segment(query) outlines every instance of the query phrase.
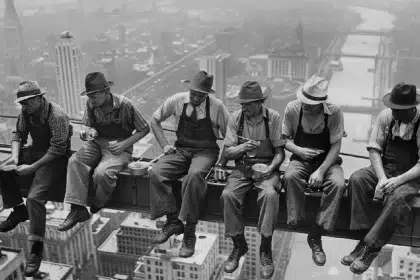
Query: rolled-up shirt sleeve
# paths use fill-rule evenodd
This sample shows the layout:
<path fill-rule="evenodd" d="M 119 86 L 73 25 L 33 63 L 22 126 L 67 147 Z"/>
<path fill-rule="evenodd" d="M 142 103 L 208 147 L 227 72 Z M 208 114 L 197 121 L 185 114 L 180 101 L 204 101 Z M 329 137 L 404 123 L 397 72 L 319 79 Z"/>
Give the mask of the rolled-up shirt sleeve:
<path fill-rule="evenodd" d="M 271 129 L 270 135 L 270 139 L 274 147 L 280 147 L 285 145 L 285 141 L 282 136 L 282 129 L 281 116 L 278 114 L 273 114 L 272 117 L 271 121 L 271 125 L 270 129 Z"/>
<path fill-rule="evenodd" d="M 285 111 L 281 128 L 281 133 L 287 137 L 293 139 L 294 137 L 294 130 L 292 122 L 294 112 L 290 106 L 290 102 L 286 107 Z"/>
<path fill-rule="evenodd" d="M 25 119 L 22 114 L 19 114 L 16 124 L 16 127 L 12 134 L 12 142 L 14 141 L 21 142 L 22 146 L 26 144 L 27 143 L 28 135 L 26 120 Z"/>
<path fill-rule="evenodd" d="M 135 106 L 131 103 L 131 102 L 126 105 L 130 107 L 128 111 L 131 113 L 132 125 L 137 132 L 141 131 L 148 127 L 149 126 L 147 122 L 143 117 L 137 107 Z"/>
<path fill-rule="evenodd" d="M 330 140 L 331 144 L 337 143 L 337 142 L 343 138 L 344 134 L 344 121 L 343 114 L 341 108 L 338 108 L 336 112 L 333 114 L 329 116 L 329 120 L 330 128 L 329 126 L 330 134 Z"/>
<path fill-rule="evenodd" d="M 175 115 L 176 102 L 179 102 L 178 97 L 177 99 L 175 94 L 174 96 L 169 97 L 154 113 L 153 116 L 158 122 L 162 122 L 169 118 L 170 116 Z"/>
<path fill-rule="evenodd" d="M 225 106 L 222 104 L 219 108 L 217 115 L 217 125 L 221 133 L 223 138 L 226 136 L 228 123 L 230 118 L 230 114 Z"/>
<path fill-rule="evenodd" d="M 52 136 L 50 143 L 50 147 L 46 153 L 56 156 L 62 156 L 66 154 L 68 149 L 67 145 L 67 141 L 69 136 L 70 131 L 69 124 L 70 126 L 69 118 L 63 113 L 57 112 L 50 115 L 49 120 L 48 120 Z"/>
<path fill-rule="evenodd" d="M 232 147 L 237 146 L 238 139 L 237 134 L 237 130 L 238 128 L 236 123 L 236 119 L 235 115 L 231 115 L 229 118 L 228 125 L 227 124 L 226 134 L 224 140 L 224 145 Z"/>
<path fill-rule="evenodd" d="M 392 120 L 392 115 L 388 114 L 387 110 L 383 110 L 378 116 L 372 128 L 372 132 L 371 133 L 369 142 L 367 146 L 367 150 L 375 149 L 381 153 L 382 153 L 385 145 L 386 136 L 389 129 L 390 124 Z M 417 141 L 419 141 L 418 138 Z"/>

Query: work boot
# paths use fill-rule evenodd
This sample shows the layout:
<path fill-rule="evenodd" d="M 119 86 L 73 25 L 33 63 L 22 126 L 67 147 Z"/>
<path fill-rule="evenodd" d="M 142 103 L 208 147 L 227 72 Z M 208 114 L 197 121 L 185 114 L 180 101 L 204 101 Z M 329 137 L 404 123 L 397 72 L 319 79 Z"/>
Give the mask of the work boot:
<path fill-rule="evenodd" d="M 160 244 L 164 243 L 173 235 L 178 235 L 184 233 L 184 225 L 179 219 L 168 216 L 167 217 L 167 221 L 159 233 L 153 238 L 152 243 L 155 244 Z"/>
<path fill-rule="evenodd" d="M 323 266 L 326 262 L 326 256 L 324 250 L 323 252 L 321 237 L 312 237 L 311 234 L 308 234 L 307 240 L 308 244 L 312 251 L 312 258 L 315 264 L 319 266 Z"/>
<path fill-rule="evenodd" d="M 261 235 L 260 256 L 261 269 L 260 270 L 260 278 L 263 279 L 269 279 L 273 276 L 274 272 L 274 269 L 272 257 L 272 251 L 271 246 L 272 236 L 266 237 L 265 237 Z"/>
<path fill-rule="evenodd" d="M 234 246 L 229 256 L 224 265 L 224 271 L 228 273 L 231 273 L 235 271 L 238 267 L 240 259 L 243 256 L 248 252 L 248 248 L 247 243 L 243 234 L 231 237 L 233 242 Z"/>
<path fill-rule="evenodd" d="M 27 221 L 29 219 L 27 207 L 23 204 L 20 205 L 15 207 L 14 207 L 13 211 L 10 214 L 6 221 L 2 222 L 0 225 L 0 232 L 7 232 L 14 229 L 19 223 Z"/>
<path fill-rule="evenodd" d="M 181 248 L 179 252 L 179 257 L 185 258 L 189 258 L 190 257 L 194 254 L 195 250 L 196 238 L 195 232 L 196 228 L 196 224 L 194 223 L 188 223 L 188 221 L 185 227 L 185 231 L 184 234 Z"/>
<path fill-rule="evenodd" d="M 103 207 L 98 207 L 93 204 L 92 204 L 90 208 L 90 212 L 91 214 L 95 214 L 100 211 L 101 211 Z"/>
<path fill-rule="evenodd" d="M 354 261 L 362 252 L 365 246 L 365 244 L 363 241 L 359 241 L 359 242 L 353 251 L 348 255 L 343 257 L 341 261 L 342 264 L 348 266 L 350 266 Z"/>
<path fill-rule="evenodd" d="M 90 215 L 86 207 L 77 205 L 72 205 L 71 210 L 64 222 L 58 226 L 57 230 L 60 231 L 67 231 L 77 225 L 77 223 L 81 223 L 86 221 L 90 219 Z"/>
<path fill-rule="evenodd" d="M 36 241 L 33 245 L 31 251 L 30 257 L 26 264 L 25 270 L 24 273 L 26 277 L 32 277 L 36 275 L 40 267 L 43 257 L 43 242 Z"/>
<path fill-rule="evenodd" d="M 357 274 L 361 274 L 365 272 L 370 266 L 373 261 L 380 252 L 382 248 L 376 249 L 378 248 L 373 248 L 369 246 L 365 245 L 361 253 L 353 262 L 350 266 L 350 270 L 354 273 Z"/>

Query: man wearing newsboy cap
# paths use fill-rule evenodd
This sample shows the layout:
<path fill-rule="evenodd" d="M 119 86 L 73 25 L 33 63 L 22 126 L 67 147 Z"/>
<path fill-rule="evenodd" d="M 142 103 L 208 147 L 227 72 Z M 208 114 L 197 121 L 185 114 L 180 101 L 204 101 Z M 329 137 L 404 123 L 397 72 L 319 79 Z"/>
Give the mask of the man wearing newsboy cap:
<path fill-rule="evenodd" d="M 65 203 L 71 204 L 71 210 L 66 219 L 58 228 L 59 231 L 66 231 L 74 227 L 77 223 L 86 221 L 91 217 L 86 208 L 91 172 L 94 168 L 93 182 L 96 193 L 90 209 L 91 214 L 97 213 L 109 200 L 116 186 L 118 173 L 126 167 L 131 159 L 134 144 L 150 132 L 149 126 L 139 111 L 129 99 L 112 93 L 110 89 L 113 83 L 106 80 L 104 74 L 99 72 L 88 73 L 85 79 L 86 90 L 82 94 L 88 97 L 86 108 L 83 119 L 83 124 L 97 131 L 97 135 L 88 135 L 87 131 L 83 131 L 80 136 L 85 142 L 82 148 L 70 158 L 68 166 L 66 188 Z"/>
<path fill-rule="evenodd" d="M 223 158 L 230 160 L 235 160 L 235 168 L 227 180 L 226 186 L 222 193 L 221 199 L 224 207 L 225 234 L 232 239 L 234 246 L 232 251 L 224 266 L 224 272 L 231 273 L 237 269 L 241 257 L 247 253 L 248 249 L 244 234 L 244 225 L 242 215 L 242 207 L 245 196 L 251 189 L 256 188 L 259 192 L 257 200 L 260 208 L 258 227 L 258 231 L 261 235 L 260 258 L 261 265 L 260 274 L 261 279 L 270 279 L 275 271 L 272 258 L 272 237 L 278 217 L 279 207 L 279 167 L 285 158 L 284 149 L 284 142 L 281 136 L 281 117 L 279 113 L 262 105 L 267 97 L 262 91 L 260 84 L 254 81 L 249 81 L 243 84 L 239 93 L 239 101 L 243 108 L 234 112 L 229 120 L 226 136 L 224 142 L 224 149 Z M 263 164 L 267 168 L 261 171 L 261 175 L 253 176 L 253 164 Z M 244 140 L 243 136 L 249 140 Z"/>
<path fill-rule="evenodd" d="M 71 156 L 70 139 L 72 135 L 72 127 L 69 122 L 69 118 L 60 106 L 49 101 L 43 96 L 45 92 L 41 89 L 36 81 L 25 81 L 17 84 L 17 98 L 15 102 L 22 106 L 16 125 L 16 129 L 13 133 L 11 158 L 0 164 L 0 183 L 4 207 L 14 209 L 6 220 L 0 224 L 0 232 L 7 232 L 12 230 L 20 223 L 29 219 L 29 234 L 28 239 L 32 244 L 30 255 L 25 270 L 25 276 L 32 277 L 36 275 L 43 257 L 43 242 L 46 224 L 46 211 L 45 204 L 48 199 L 48 194 L 53 191 L 57 181 L 66 176 L 68 158 Z M 31 184 L 25 205 L 22 199 L 18 177 L 27 177 L 31 179 Z M 33 142 L 30 146 L 23 148 L 28 139 L 29 134 Z"/>
<path fill-rule="evenodd" d="M 165 242 L 174 234 L 184 234 L 179 256 L 186 258 L 194 255 L 196 239 L 195 232 L 201 208 L 204 203 L 207 190 L 206 176 L 218 159 L 219 153 L 219 147 L 216 141 L 220 131 L 224 137 L 229 114 L 222 101 L 214 97 L 212 88 L 213 76 L 209 75 L 204 71 L 200 71 L 191 81 L 187 81 L 190 92 L 178 93 L 168 98 L 156 111 L 151 119 L 151 126 L 155 136 L 165 154 L 150 171 L 151 194 L 151 218 L 156 219 L 166 215 L 167 221 L 160 233 L 151 242 L 160 244 Z M 175 126 L 177 139 L 174 146 L 165 138 L 161 123 L 172 116 L 175 120 Z M 179 210 L 172 189 L 176 181 L 183 176 L 181 193 L 182 201 Z"/>
<path fill-rule="evenodd" d="M 284 185 L 287 191 L 287 198 L 288 226 L 293 227 L 298 226 L 300 221 L 305 220 L 305 211 L 306 197 L 305 192 L 314 190 L 322 190 L 322 196 L 319 209 L 315 210 L 318 214 L 314 225 L 307 238 L 308 244 L 312 251 L 312 258 L 315 264 L 321 266 L 325 264 L 326 257 L 322 247 L 321 237 L 324 231 L 330 232 L 334 229 L 338 216 L 341 200 L 345 192 L 345 183 L 339 157 L 341 146 L 341 140 L 344 135 L 343 115 L 339 106 L 327 102 L 328 81 L 321 77 L 314 75 L 306 81 L 304 85 L 297 90 L 297 100 L 290 102 L 286 107 L 283 122 L 282 133 L 286 139 L 285 148 L 293 154 L 284 176 Z"/>
<path fill-rule="evenodd" d="M 369 167 L 363 168 L 352 174 L 349 180 L 349 198 L 351 219 L 350 229 L 358 233 L 360 240 L 353 251 L 342 259 L 342 264 L 350 266 L 351 271 L 357 274 L 361 274 L 367 270 L 383 246 L 387 244 L 397 229 L 408 224 L 411 219 L 411 208 L 414 197 L 418 194 L 420 187 L 420 133 L 419 129 L 420 119 L 420 113 L 417 107 L 420 103 L 420 97 L 414 85 L 399 83 L 388 94 L 383 97 L 383 102 L 389 108 L 383 110 L 377 118 L 372 130 L 368 148 L 371 163 Z M 374 198 L 383 205 L 383 209 L 376 222 L 370 214 L 372 202 L 375 192 L 380 195 Z"/>

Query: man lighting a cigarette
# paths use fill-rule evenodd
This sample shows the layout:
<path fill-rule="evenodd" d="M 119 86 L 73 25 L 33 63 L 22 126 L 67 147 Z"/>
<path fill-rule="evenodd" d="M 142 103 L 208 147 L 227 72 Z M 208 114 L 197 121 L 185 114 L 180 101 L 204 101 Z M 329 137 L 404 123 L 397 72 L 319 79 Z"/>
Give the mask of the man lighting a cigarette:
<path fill-rule="evenodd" d="M 74 227 L 77 223 L 86 221 L 91 217 L 86 208 L 92 168 L 94 169 L 93 182 L 96 193 L 93 203 L 89 209 L 92 214 L 97 213 L 109 200 L 116 186 L 118 173 L 126 167 L 131 159 L 133 150 L 133 145 L 149 133 L 150 129 L 148 124 L 137 109 L 128 98 L 111 93 L 110 88 L 114 83 L 107 81 L 103 73 L 95 72 L 87 75 L 85 81 L 86 90 L 81 95 L 87 95 L 88 99 L 83 120 L 83 124 L 96 130 L 98 135 L 94 139 L 92 133 L 82 132 L 80 136 L 82 140 L 86 141 L 81 149 L 70 158 L 67 171 L 66 192 L 64 202 L 71 204 L 71 210 L 65 221 L 58 227 L 58 231 L 67 231 Z"/>
<path fill-rule="evenodd" d="M 237 269 L 241 257 L 247 253 L 248 249 L 244 234 L 244 225 L 242 217 L 242 206 L 246 193 L 253 188 L 257 188 L 260 211 L 258 226 L 258 230 L 261 235 L 260 258 L 261 266 L 260 275 L 261 279 L 270 279 L 274 272 L 271 243 L 273 234 L 278 217 L 279 207 L 279 167 L 285 158 L 284 149 L 284 142 L 281 138 L 281 115 L 274 110 L 266 108 L 263 104 L 266 98 L 258 82 L 250 81 L 244 84 L 239 93 L 239 101 L 243 108 L 234 112 L 229 120 L 226 135 L 224 142 L 225 148 L 222 156 L 223 160 L 235 160 L 235 168 L 228 178 L 226 186 L 222 193 L 221 199 L 224 210 L 225 234 L 232 239 L 234 247 L 224 266 L 225 272 L 231 273 Z M 215 168 L 216 180 L 224 179 L 225 173 L 222 166 Z"/>
<path fill-rule="evenodd" d="M 345 182 L 342 169 L 339 164 L 341 160 L 339 154 L 341 147 L 341 140 L 344 135 L 343 115 L 341 110 L 338 106 L 326 101 L 327 95 L 328 81 L 314 74 L 297 92 L 297 100 L 290 102 L 286 107 L 283 122 L 282 133 L 286 141 L 285 148 L 293 154 L 284 176 L 284 183 L 287 193 L 287 207 L 288 217 L 287 222 L 290 227 L 296 227 L 300 221 L 305 220 L 305 207 L 306 201 L 305 188 L 321 189 L 323 192 L 317 217 L 312 229 L 308 235 L 307 241 L 312 251 L 312 258 L 316 265 L 323 266 L 327 260 L 322 247 L 321 237 L 324 231 L 332 231 L 335 226 L 339 211 L 341 199 L 345 191 Z"/>
<path fill-rule="evenodd" d="M 342 264 L 350 266 L 351 271 L 357 274 L 365 272 L 379 253 L 382 247 L 387 244 L 397 229 L 411 221 L 411 209 L 413 198 L 418 194 L 420 187 L 420 166 L 419 162 L 420 152 L 420 136 L 419 132 L 420 114 L 417 106 L 420 104 L 420 96 L 416 90 L 417 86 L 401 83 L 395 86 L 392 91 L 383 97 L 383 102 L 389 108 L 383 110 L 378 116 L 372 130 L 371 137 L 367 148 L 370 156 L 371 166 L 358 170 L 350 176 L 348 187 L 351 219 L 350 224 L 350 230 L 354 230 L 359 236 L 359 243 L 353 251 L 342 259 Z M 371 202 L 375 191 L 384 193 L 384 199 L 378 198 L 383 205 L 383 209 L 376 221 L 372 220 L 371 209 Z"/>

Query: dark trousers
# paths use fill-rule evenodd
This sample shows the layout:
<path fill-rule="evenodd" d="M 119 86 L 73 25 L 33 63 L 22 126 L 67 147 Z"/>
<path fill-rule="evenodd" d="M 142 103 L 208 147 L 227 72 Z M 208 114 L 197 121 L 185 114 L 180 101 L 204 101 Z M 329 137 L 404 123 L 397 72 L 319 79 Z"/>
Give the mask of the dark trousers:
<path fill-rule="evenodd" d="M 186 148 L 177 148 L 174 154 L 165 155 L 154 165 L 150 172 L 151 195 L 150 199 L 151 205 L 151 218 L 156 219 L 165 215 L 179 212 L 179 219 L 186 222 L 197 223 L 200 215 L 201 207 L 204 203 L 207 192 L 207 184 L 205 177 L 216 162 L 218 158 L 218 151 L 214 150 L 210 150 Z M 173 192 L 172 188 L 175 182 L 184 175 L 181 192 L 182 202 L 181 206 L 179 210 L 176 203 L 176 198 Z"/>
<path fill-rule="evenodd" d="M 0 184 L 2 191 L 2 197 L 5 208 L 12 208 L 24 202 L 20 190 L 20 182 L 30 180 L 31 183 L 26 203 L 28 209 L 30 229 L 30 234 L 28 239 L 34 241 L 43 241 L 45 233 L 46 221 L 46 211 L 45 204 L 48 200 L 48 194 L 57 182 L 60 182 L 66 175 L 68 157 L 62 157 L 52 161 L 46 165 L 38 169 L 34 174 L 26 176 L 19 176 L 14 172 L 6 172 L 0 171 Z M 43 156 L 44 153 L 40 154 L 32 151 L 30 147 L 21 150 L 19 158 L 19 165 L 33 163 Z"/>
<path fill-rule="evenodd" d="M 372 208 L 373 198 L 378 179 L 372 166 L 360 169 L 352 174 L 349 180 L 349 199 L 351 214 L 350 230 L 365 230 L 370 229 L 364 240 L 366 244 L 375 248 L 380 248 L 388 243 L 397 229 L 405 226 L 412 220 L 411 205 L 413 198 L 417 195 L 420 188 L 420 182 L 416 180 L 407 183 L 398 187 L 391 193 L 384 196 L 383 209 L 378 219 L 375 222 L 371 214 Z"/>
<path fill-rule="evenodd" d="M 289 164 L 285 172 L 283 183 L 287 193 L 287 197 L 288 225 L 293 226 L 298 225 L 298 222 L 305 219 L 305 214 L 306 196 L 304 192 L 307 182 L 311 174 L 318 168 L 320 164 L 313 164 L 296 160 L 292 160 Z M 339 165 L 335 164 L 329 168 L 324 177 L 323 192 L 316 220 L 316 224 L 327 231 L 331 231 L 334 229 L 338 216 L 341 201 L 346 189 L 344 177 L 342 168 Z"/>
<path fill-rule="evenodd" d="M 225 232 L 226 236 L 233 237 L 244 233 L 245 226 L 243 221 L 242 212 L 242 208 L 245 195 L 253 188 L 256 187 L 258 191 L 258 196 L 257 201 L 260 209 L 258 225 L 257 227 L 259 233 L 266 237 L 271 236 L 273 234 L 278 217 L 279 209 L 279 195 L 278 191 L 279 187 L 279 172 L 274 172 L 270 178 L 256 183 L 248 176 L 245 174 L 252 174 L 252 168 L 244 168 L 244 170 L 234 170 L 228 177 L 226 186 L 222 193 L 221 199 L 224 212 Z"/>

